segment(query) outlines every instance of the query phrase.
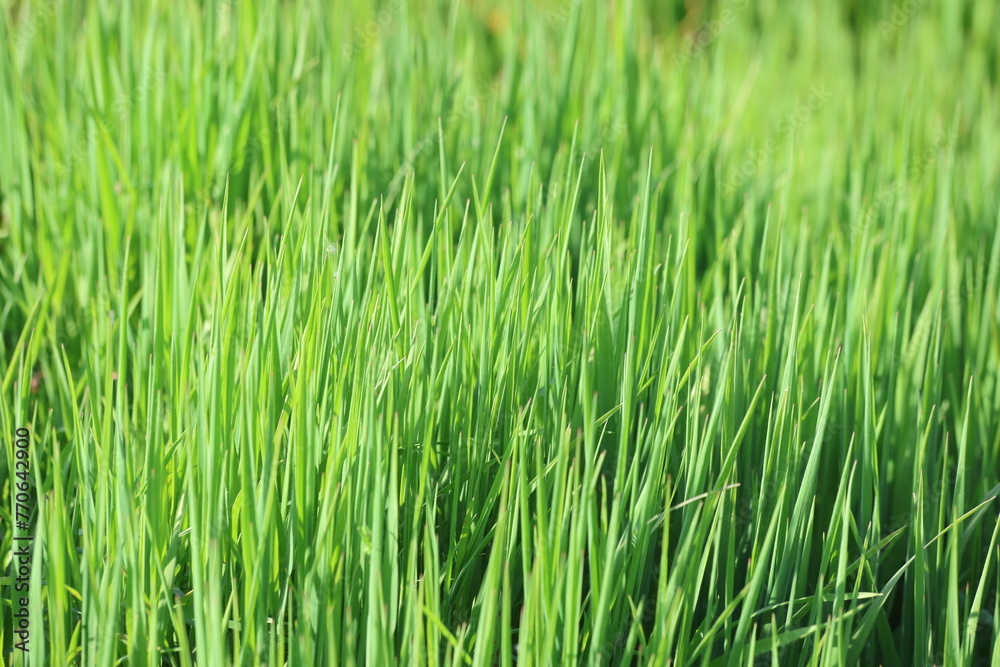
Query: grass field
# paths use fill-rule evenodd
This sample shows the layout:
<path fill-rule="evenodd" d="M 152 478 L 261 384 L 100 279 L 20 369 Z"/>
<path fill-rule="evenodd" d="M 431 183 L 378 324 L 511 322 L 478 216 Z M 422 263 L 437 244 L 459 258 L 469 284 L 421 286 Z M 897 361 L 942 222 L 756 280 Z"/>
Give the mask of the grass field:
<path fill-rule="evenodd" d="M 814 0 L 551 0 L 337 0 L 0 0 L 0 598 L 0 665 L 704 665 L 1000 665 L 1000 4 L 978 0 Z"/>

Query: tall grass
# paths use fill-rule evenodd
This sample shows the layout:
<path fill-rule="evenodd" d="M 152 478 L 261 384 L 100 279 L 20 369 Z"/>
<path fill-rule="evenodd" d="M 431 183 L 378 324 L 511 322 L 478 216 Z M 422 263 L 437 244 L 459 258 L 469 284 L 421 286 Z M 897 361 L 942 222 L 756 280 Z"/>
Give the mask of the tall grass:
<path fill-rule="evenodd" d="M 30 652 L 3 655 L 1 664 L 586 665 L 1000 664 L 997 495 L 1000 491 L 1000 107 L 998 93 L 1000 6 L 975 0 L 766 2 L 408 2 L 4 0 L 0 33 L 0 383 L 0 540 L 6 577 L 13 543 L 14 429 L 30 428 L 34 514 Z M 0 644 L 12 649 L 10 581 L 4 579 Z"/>

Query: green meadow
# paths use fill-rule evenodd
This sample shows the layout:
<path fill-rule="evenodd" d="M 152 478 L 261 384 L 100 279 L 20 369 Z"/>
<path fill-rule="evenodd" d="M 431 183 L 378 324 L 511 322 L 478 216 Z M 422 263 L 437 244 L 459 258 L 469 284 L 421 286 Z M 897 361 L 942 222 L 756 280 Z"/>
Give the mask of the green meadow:
<path fill-rule="evenodd" d="M 1000 663 L 1000 4 L 979 0 L 720 0 L 0 0 L 0 665 L 346 665 L 980 666 Z"/>

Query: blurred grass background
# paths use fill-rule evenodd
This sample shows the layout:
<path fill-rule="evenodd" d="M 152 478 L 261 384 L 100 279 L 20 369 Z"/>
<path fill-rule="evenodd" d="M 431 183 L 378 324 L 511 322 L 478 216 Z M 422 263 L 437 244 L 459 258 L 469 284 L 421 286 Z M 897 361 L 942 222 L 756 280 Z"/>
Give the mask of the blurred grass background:
<path fill-rule="evenodd" d="M 986 664 L 997 653 L 997 601 L 995 503 L 924 548 L 1000 484 L 998 90 L 1000 6 L 971 0 L 651 2 L 315 2 L 4 1 L 0 66 L 0 350 L 4 432 L 33 425 L 40 583 L 34 664 L 168 663 L 368 664 L 453 662 L 747 664 L 755 659 L 802 664 Z M 5 506 L 2 544 L 11 545 Z"/>

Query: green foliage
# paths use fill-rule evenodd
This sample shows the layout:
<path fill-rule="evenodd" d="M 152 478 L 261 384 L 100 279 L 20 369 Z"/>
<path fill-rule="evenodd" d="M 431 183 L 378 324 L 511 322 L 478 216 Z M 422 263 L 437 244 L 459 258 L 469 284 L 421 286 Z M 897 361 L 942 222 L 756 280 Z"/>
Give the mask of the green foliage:
<path fill-rule="evenodd" d="M 971 0 L 764 2 L 357 0 L 84 1 L 4 0 L 0 24 L 0 515 L 2 650 L 10 650 L 15 428 L 29 427 L 35 496 L 31 650 L 23 664 L 138 665 L 550 665 L 981 665 L 1000 659 L 997 495 L 1000 491 L 1000 186 L 999 5 Z"/>

